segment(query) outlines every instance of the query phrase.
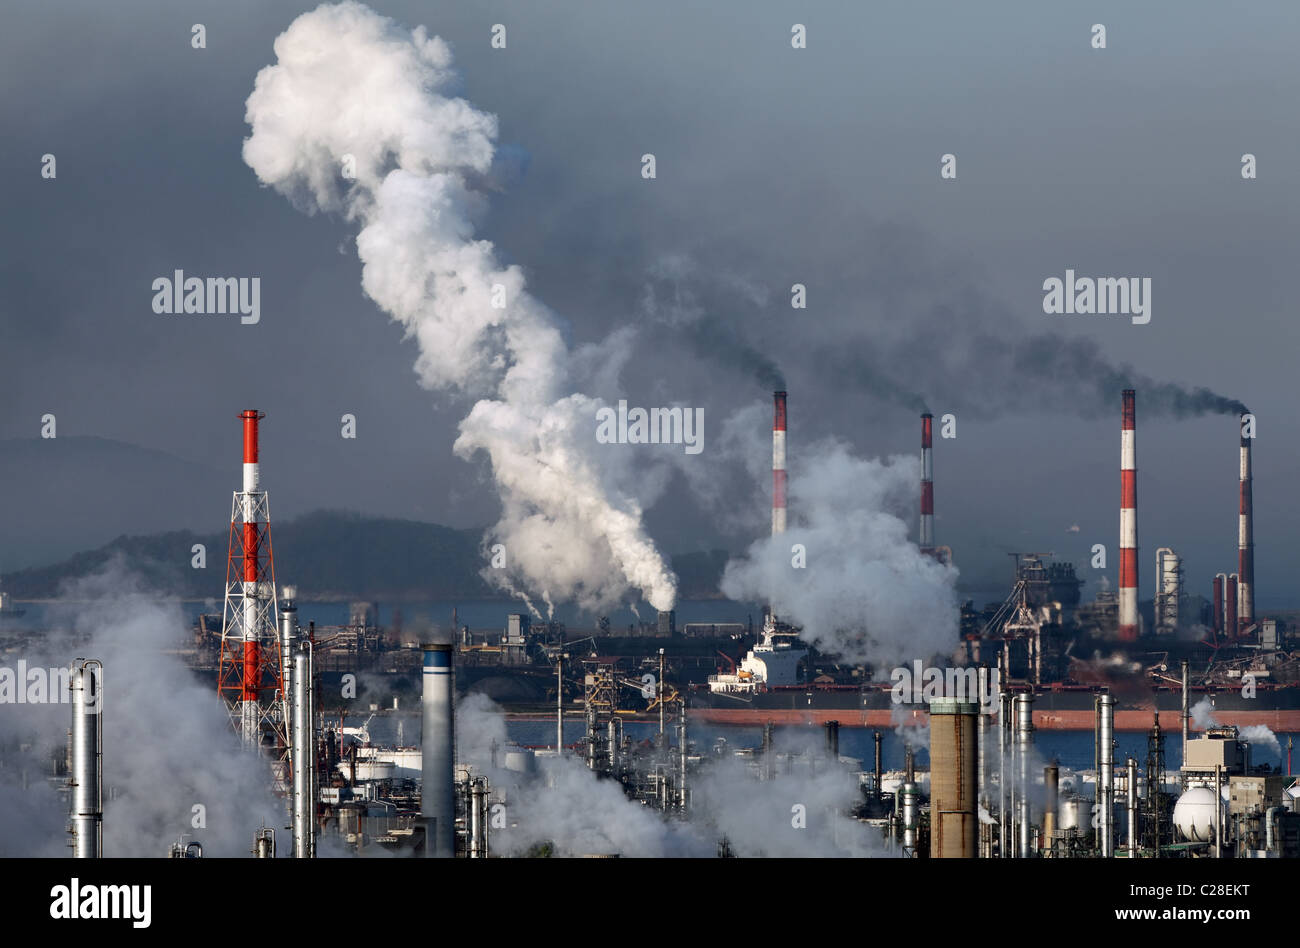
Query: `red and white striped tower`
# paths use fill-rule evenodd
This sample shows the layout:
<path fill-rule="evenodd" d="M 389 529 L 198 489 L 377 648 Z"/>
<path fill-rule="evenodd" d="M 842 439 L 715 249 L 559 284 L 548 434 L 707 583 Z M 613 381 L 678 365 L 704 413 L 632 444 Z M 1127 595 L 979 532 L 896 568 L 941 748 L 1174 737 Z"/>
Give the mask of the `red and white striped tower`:
<path fill-rule="evenodd" d="M 1242 434 L 1240 445 L 1239 547 L 1237 601 L 1238 624 L 1229 630 L 1229 635 L 1236 637 L 1254 621 L 1253 542 L 1253 514 L 1251 448 L 1251 439 Z"/>
<path fill-rule="evenodd" d="M 773 456 L 772 536 L 785 533 L 787 519 L 786 498 L 787 477 L 786 464 L 786 406 L 787 392 L 778 390 L 774 394 Z"/>
<path fill-rule="evenodd" d="M 922 474 L 920 506 L 920 522 L 919 545 L 922 553 L 931 553 L 934 549 L 932 431 L 932 413 L 926 412 L 921 415 L 921 452 Z"/>
<path fill-rule="evenodd" d="M 248 746 L 259 747 L 267 744 L 280 751 L 288 746 L 282 716 L 278 712 L 282 678 L 278 640 L 278 606 L 274 577 L 267 492 L 260 489 L 258 425 L 263 413 L 248 409 L 239 415 L 243 423 L 243 488 L 233 494 L 218 684 L 219 695 L 226 701 L 234 727 Z"/>
<path fill-rule="evenodd" d="M 1138 544 L 1136 510 L 1135 390 L 1128 389 L 1122 392 L 1122 424 L 1120 554 L 1118 602 L 1118 635 L 1121 640 L 1134 642 L 1138 637 Z"/>

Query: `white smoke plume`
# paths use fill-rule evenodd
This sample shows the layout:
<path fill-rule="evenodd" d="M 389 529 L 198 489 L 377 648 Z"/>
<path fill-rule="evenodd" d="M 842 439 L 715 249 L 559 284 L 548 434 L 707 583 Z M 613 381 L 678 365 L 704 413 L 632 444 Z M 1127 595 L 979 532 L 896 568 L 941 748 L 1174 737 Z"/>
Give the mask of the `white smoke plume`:
<path fill-rule="evenodd" d="M 575 391 L 578 374 L 592 360 L 569 352 L 557 316 L 527 292 L 521 268 L 499 264 L 492 244 L 473 235 L 485 201 L 477 189 L 493 172 L 497 119 L 450 92 L 456 80 L 447 43 L 420 27 L 408 31 L 359 3 L 346 2 L 301 14 L 274 43 L 278 63 L 261 69 L 247 103 L 246 121 L 253 127 L 242 154 L 259 178 L 307 212 L 340 212 L 360 227 L 357 240 L 364 292 L 418 343 L 418 380 L 427 388 L 484 396 L 463 420 L 454 450 L 464 459 L 487 455 L 504 509 L 493 534 L 505 547 L 506 566 L 483 574 L 509 591 L 539 596 L 548 606 L 568 598 L 589 612 L 605 609 L 636 589 L 658 610 L 673 608 L 677 580 L 641 526 L 642 505 L 628 479 L 629 469 L 595 448 L 595 414 L 603 402 Z"/>
<path fill-rule="evenodd" d="M 598 779 L 577 756 L 537 758 L 537 771 L 527 775 L 490 765 L 494 742 L 499 766 L 508 748 L 504 719 L 495 705 L 481 695 L 469 695 L 457 705 L 457 759 L 490 777 L 494 799 L 504 796 L 507 827 L 492 830 L 491 844 L 494 855 L 524 856 L 548 844 L 552 854 L 562 856 L 619 854 L 628 857 L 713 857 L 725 836 L 735 856 L 844 856 L 884 855 L 877 833 L 846 814 L 861 797 L 856 776 L 821 759 L 814 775 L 802 758 L 789 774 L 781 763 L 773 780 L 757 780 L 747 761 L 734 757 L 708 760 L 691 772 L 692 810 L 688 821 L 668 818 L 626 796 L 617 781 Z M 791 745 L 782 736 L 779 748 L 782 752 L 808 749 Z M 809 747 L 821 743 L 809 737 Z"/>
<path fill-rule="evenodd" d="M 1281 757 L 1281 745 L 1274 732 L 1265 725 L 1249 725 L 1238 728 L 1238 739 L 1254 746 L 1266 748 L 1275 756 Z M 1189 709 L 1193 726 L 1201 730 L 1220 725 L 1214 713 L 1212 702 L 1209 697 L 1204 697 Z"/>
<path fill-rule="evenodd" d="M 789 489 L 790 524 L 783 536 L 766 536 L 751 545 L 746 558 L 730 561 L 720 586 L 729 599 L 771 601 L 778 616 L 803 625 L 802 638 L 847 660 L 883 667 L 950 653 L 957 643 L 958 609 L 955 591 L 956 570 L 924 555 L 910 539 L 909 519 L 915 510 L 920 468 L 917 458 L 894 457 L 884 461 L 856 458 L 842 442 L 830 441 L 799 449 L 791 459 Z M 796 544 L 802 546 L 807 564 L 798 567 Z"/>
<path fill-rule="evenodd" d="M 76 656 L 103 660 L 103 853 L 112 857 L 163 857 L 180 837 L 203 844 L 205 856 L 248 857 L 259 826 L 281 828 L 286 818 L 286 805 L 271 794 L 268 762 L 241 748 L 213 682 L 201 683 L 172 652 L 189 623 L 175 604 L 161 603 L 140 590 L 137 579 L 116 560 L 65 590 L 68 599 L 85 603 L 71 608 L 36 654 L 25 654 L 29 667 L 66 667 Z M 31 763 L 64 753 L 71 704 L 28 705 L 21 720 L 7 712 L 0 719 L 0 738 L 22 734 L 34 749 L 26 756 L 27 787 L 7 781 L 0 796 L 7 813 L 24 815 L 0 821 L 0 854 L 11 856 L 67 856 L 65 825 L 69 804 Z"/>

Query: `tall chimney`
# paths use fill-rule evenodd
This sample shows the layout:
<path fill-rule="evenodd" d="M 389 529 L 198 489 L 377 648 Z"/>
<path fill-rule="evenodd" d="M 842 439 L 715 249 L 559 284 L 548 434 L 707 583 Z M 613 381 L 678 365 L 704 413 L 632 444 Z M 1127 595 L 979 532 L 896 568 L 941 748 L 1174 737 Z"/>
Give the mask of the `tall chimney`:
<path fill-rule="evenodd" d="M 70 787 L 72 803 L 70 822 L 71 843 L 75 858 L 100 858 L 102 847 L 102 663 L 97 660 L 77 660 L 73 663 L 69 684 L 72 706 Z"/>
<path fill-rule="evenodd" d="M 1252 475 L 1251 460 L 1251 439 L 1243 434 L 1240 441 L 1240 484 L 1238 577 L 1237 604 L 1238 624 L 1229 630 L 1230 635 L 1238 637 L 1243 629 L 1251 624 L 1254 618 L 1253 531 Z"/>
<path fill-rule="evenodd" d="M 1217 573 L 1213 580 L 1212 589 L 1212 625 L 1215 641 L 1224 632 L 1225 598 L 1227 576 L 1223 573 Z"/>
<path fill-rule="evenodd" d="M 1239 576 L 1236 572 L 1228 577 L 1225 596 L 1225 628 L 1228 636 L 1235 637 L 1239 622 L 1239 605 L 1238 600 Z"/>
<path fill-rule="evenodd" d="M 786 459 L 786 406 L 787 392 L 777 390 L 774 395 L 773 456 L 772 535 L 784 534 L 786 527 L 786 490 L 787 482 Z"/>
<path fill-rule="evenodd" d="M 920 524 L 919 545 L 922 552 L 928 552 L 934 548 L 933 508 L 932 420 L 932 413 L 926 412 L 921 415 L 921 453 L 922 473 L 920 511 Z"/>
<path fill-rule="evenodd" d="M 304 641 L 292 657 L 292 728 L 291 759 L 293 776 L 292 793 L 292 826 L 294 854 L 296 858 L 314 858 L 316 852 L 315 837 L 315 803 L 317 792 L 317 776 L 315 770 L 315 745 L 313 699 L 314 688 L 311 643 Z"/>
<path fill-rule="evenodd" d="M 422 744 L 422 814 L 426 822 L 426 856 L 451 859 L 454 855 L 455 826 L 453 706 L 452 647 L 450 643 L 436 642 L 424 644 L 422 709 L 423 721 Z"/>
<path fill-rule="evenodd" d="M 1108 693 L 1102 693 L 1096 696 L 1097 719 L 1096 742 L 1096 757 L 1098 761 L 1096 804 L 1100 807 L 1099 822 L 1097 829 L 1098 855 L 1103 858 L 1111 858 L 1113 854 L 1114 831 L 1113 826 L 1114 781 L 1113 762 L 1114 736 L 1114 697 Z"/>
<path fill-rule="evenodd" d="M 1136 506 L 1135 391 L 1125 389 L 1122 395 L 1122 423 L 1120 557 L 1118 601 L 1118 636 L 1122 641 L 1135 641 L 1138 636 L 1138 552 Z"/>

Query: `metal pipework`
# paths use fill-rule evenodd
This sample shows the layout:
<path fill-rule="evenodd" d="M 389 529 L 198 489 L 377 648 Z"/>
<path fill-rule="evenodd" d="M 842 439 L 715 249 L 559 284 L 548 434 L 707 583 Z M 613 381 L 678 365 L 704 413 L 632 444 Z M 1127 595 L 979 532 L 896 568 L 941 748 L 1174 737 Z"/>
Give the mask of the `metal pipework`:
<path fill-rule="evenodd" d="M 901 795 L 903 835 L 903 855 L 907 857 L 914 857 L 916 853 L 917 827 L 917 787 L 910 779 L 903 784 Z"/>
<path fill-rule="evenodd" d="M 70 820 L 71 843 L 75 858 L 100 858 L 102 854 L 102 750 L 103 670 L 101 661 L 76 659 L 73 663 L 69 683 L 72 707 L 72 725 L 70 735 L 71 764 L 70 779 L 72 806 Z"/>
<path fill-rule="evenodd" d="M 282 586 L 280 606 L 280 635 L 282 690 L 281 697 L 284 719 L 288 728 L 292 727 L 292 707 L 294 699 L 293 678 L 293 667 L 295 659 L 294 649 L 299 633 L 299 629 L 296 605 L 296 588 L 291 585 Z"/>
<path fill-rule="evenodd" d="M 1212 626 L 1216 642 L 1218 635 L 1224 633 L 1225 611 L 1225 600 L 1227 577 L 1226 573 L 1217 573 L 1212 582 Z"/>
<path fill-rule="evenodd" d="M 999 836 L 999 858 L 1010 858 L 1010 849 L 1007 828 L 1008 805 L 1007 762 L 1008 731 L 1010 724 L 1010 717 L 1008 710 L 1011 696 L 1005 693 L 999 693 L 998 731 L 999 735 L 999 797 L 998 802 Z"/>
<path fill-rule="evenodd" d="M 608 754 L 608 760 L 611 770 L 617 770 L 618 766 L 618 759 L 619 743 L 617 733 L 618 729 L 617 725 L 618 719 L 615 717 L 611 717 L 607 726 Z"/>
<path fill-rule="evenodd" d="M 1189 738 L 1190 724 L 1189 695 L 1189 663 L 1186 659 L 1181 662 L 1181 718 L 1182 740 L 1182 764 L 1185 769 L 1187 763 L 1187 750 Z M 1185 774 L 1180 774 L 1180 781 L 1183 791 L 1187 786 L 1187 778 Z M 1157 728 L 1158 726 L 1158 713 L 1157 715 Z"/>
<path fill-rule="evenodd" d="M 1031 693 L 1024 693 L 1016 696 L 1016 722 L 1019 775 L 1018 783 L 1019 841 L 1019 858 L 1029 858 L 1031 854 L 1031 808 L 1030 804 L 1031 784 L 1030 758 L 1032 754 L 1034 727 L 1032 717 L 1032 707 L 1035 696 Z"/>
<path fill-rule="evenodd" d="M 311 644 L 305 641 L 294 654 L 292 680 L 293 684 L 291 761 L 293 773 L 292 805 L 293 811 L 293 842 L 295 858 L 315 858 L 315 821 L 316 773 L 313 698 L 313 665 Z"/>
<path fill-rule="evenodd" d="M 455 835 L 454 738 L 453 703 L 454 689 L 451 645 L 447 643 L 428 643 L 423 646 L 424 652 L 422 710 L 423 714 L 422 755 L 422 815 L 426 822 L 426 856 L 449 858 L 454 857 Z"/>
<path fill-rule="evenodd" d="M 566 655 L 560 652 L 557 656 L 557 685 L 556 756 L 560 757 L 563 753 L 563 662 Z"/>
<path fill-rule="evenodd" d="M 688 802 L 687 779 L 688 747 L 687 736 L 686 709 L 683 701 L 678 729 L 679 759 L 679 807 L 684 813 L 687 809 Z"/>
<path fill-rule="evenodd" d="M 882 786 L 882 733 L 879 731 L 873 731 L 874 751 L 874 789 L 877 800 L 881 799 L 883 791 Z"/>
<path fill-rule="evenodd" d="M 1114 781 L 1113 768 L 1114 724 L 1114 697 L 1107 693 L 1097 695 L 1096 704 L 1097 721 L 1096 750 L 1098 764 L 1097 803 L 1100 808 L 1098 826 L 1098 848 L 1103 859 L 1113 857 L 1113 823 Z"/>
<path fill-rule="evenodd" d="M 488 849 L 487 844 L 487 779 L 484 777 L 470 778 L 469 823 L 468 849 L 470 858 L 486 858 Z"/>
<path fill-rule="evenodd" d="M 1128 854 L 1130 858 L 1137 858 L 1139 850 L 1138 829 L 1138 798 L 1137 794 L 1138 778 L 1137 760 L 1129 756 L 1127 760 L 1127 771 L 1126 780 L 1127 784 L 1126 795 Z"/>

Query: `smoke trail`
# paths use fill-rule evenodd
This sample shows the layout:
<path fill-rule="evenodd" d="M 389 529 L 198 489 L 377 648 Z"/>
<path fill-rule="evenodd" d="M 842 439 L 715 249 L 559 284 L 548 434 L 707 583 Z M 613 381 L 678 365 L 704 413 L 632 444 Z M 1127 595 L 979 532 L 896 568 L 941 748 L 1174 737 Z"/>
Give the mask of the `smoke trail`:
<path fill-rule="evenodd" d="M 658 260 L 649 268 L 640 306 L 642 317 L 665 325 L 683 336 L 696 354 L 752 376 L 765 391 L 785 390 L 784 377 L 775 361 L 745 338 L 725 317 L 737 309 L 753 310 L 765 306 L 768 298 L 766 289 L 724 268 L 711 270 L 707 278 L 701 277 L 690 259 L 682 255 L 668 255 Z"/>
<path fill-rule="evenodd" d="M 1273 731 L 1264 725 L 1250 725 L 1238 728 L 1238 737 L 1241 741 L 1266 748 L 1275 756 L 1281 757 L 1280 743 Z M 1207 696 L 1194 704 L 1189 710 L 1193 726 L 1200 730 L 1218 726 L 1219 722 L 1214 713 L 1211 700 Z"/>
<path fill-rule="evenodd" d="M 491 242 L 474 238 L 475 222 L 486 202 L 475 188 L 494 178 L 496 118 L 448 92 L 455 80 L 448 45 L 419 27 L 409 33 L 359 3 L 347 2 L 301 14 L 275 42 L 277 64 L 261 69 L 247 103 L 246 121 L 253 127 L 242 154 L 259 178 L 306 212 L 340 212 L 360 226 L 357 241 L 364 291 L 418 342 L 417 374 L 424 387 L 486 395 L 462 422 L 454 450 L 464 459 L 487 454 L 504 509 L 493 534 L 504 544 L 505 566 L 483 572 L 503 589 L 533 591 L 549 604 L 568 597 L 592 611 L 614 604 L 633 586 L 658 610 L 673 607 L 677 581 L 641 526 L 641 506 L 625 485 L 629 471 L 612 468 L 608 452 L 595 452 L 595 415 L 602 402 L 573 391 L 575 366 L 555 315 L 527 292 L 520 267 L 499 265 Z"/>
<path fill-rule="evenodd" d="M 830 377 L 841 379 L 877 397 L 915 410 L 928 399 L 982 418 L 1032 408 L 1088 417 L 1104 416 L 1114 411 L 1119 392 L 1128 387 L 1138 390 L 1142 414 L 1183 419 L 1213 414 L 1241 414 L 1247 410 L 1243 403 L 1205 388 L 1155 380 L 1130 366 L 1111 361 L 1093 338 L 1050 332 L 997 332 L 989 327 L 1007 325 L 1007 316 L 974 292 L 966 291 L 958 303 L 944 302 L 906 320 L 908 334 L 893 338 L 877 331 L 859 344 L 841 337 L 815 350 L 814 359 Z M 920 396 L 915 387 L 922 386 L 927 397 Z"/>
<path fill-rule="evenodd" d="M 868 661 L 879 667 L 950 652 L 957 642 L 958 611 L 954 588 L 956 570 L 920 553 L 909 537 L 909 528 L 899 514 L 914 509 L 916 485 L 921 477 L 917 458 L 897 457 L 884 462 L 854 458 L 843 444 L 828 442 L 801 450 L 792 462 L 790 499 L 798 520 L 782 536 L 762 538 L 750 547 L 747 558 L 729 561 L 720 588 L 730 599 L 774 602 L 778 615 L 804 625 L 803 639 L 852 661 Z M 803 547 L 803 566 L 796 546 Z"/>

